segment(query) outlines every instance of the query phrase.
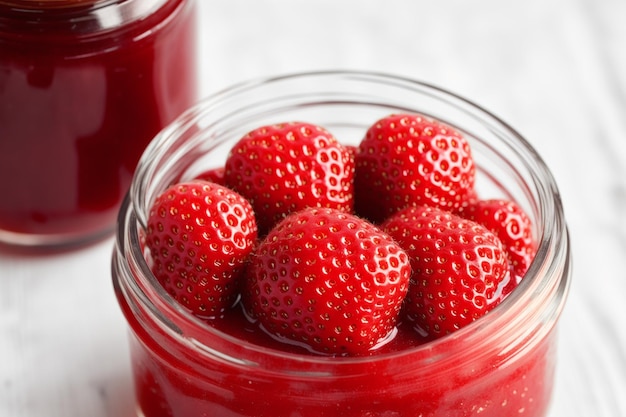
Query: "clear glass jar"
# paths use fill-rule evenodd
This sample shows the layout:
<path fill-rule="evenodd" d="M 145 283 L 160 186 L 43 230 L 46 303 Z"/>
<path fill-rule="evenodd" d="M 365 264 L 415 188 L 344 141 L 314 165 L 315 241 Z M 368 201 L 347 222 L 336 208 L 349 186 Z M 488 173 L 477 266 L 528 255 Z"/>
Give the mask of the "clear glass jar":
<path fill-rule="evenodd" d="M 0 243 L 31 246 L 55 246 L 82 243 L 113 232 L 117 212 L 129 185 L 138 160 L 149 141 L 165 126 L 197 100 L 196 37 L 193 0 L 19 0 L 0 2 L 0 152 Z"/>
<path fill-rule="evenodd" d="M 322 72 L 287 76 L 243 83 L 208 98 L 161 132 L 153 141 L 140 161 L 130 192 L 121 209 L 112 264 L 114 288 L 130 329 L 130 350 L 140 416 L 151 417 L 201 415 L 227 417 L 364 417 L 545 416 L 549 407 L 555 363 L 556 324 L 564 304 L 570 280 L 571 260 L 567 230 L 557 188 L 549 171 L 532 147 L 516 132 L 493 115 L 459 96 L 420 82 L 381 74 L 349 72 Z M 229 147 L 246 132 L 264 124 L 296 120 L 316 123 L 328 128 L 341 142 L 357 144 L 368 125 L 389 113 L 418 112 L 435 117 L 462 130 L 470 142 L 478 168 L 477 185 L 480 196 L 513 198 L 532 216 L 539 245 L 538 254 L 518 288 L 488 315 L 455 333 L 418 347 L 361 358 L 332 358 L 293 353 L 257 345 L 209 326 L 187 313 L 159 286 L 142 255 L 141 237 L 150 204 L 169 183 L 192 178 L 205 169 L 222 165 Z"/>

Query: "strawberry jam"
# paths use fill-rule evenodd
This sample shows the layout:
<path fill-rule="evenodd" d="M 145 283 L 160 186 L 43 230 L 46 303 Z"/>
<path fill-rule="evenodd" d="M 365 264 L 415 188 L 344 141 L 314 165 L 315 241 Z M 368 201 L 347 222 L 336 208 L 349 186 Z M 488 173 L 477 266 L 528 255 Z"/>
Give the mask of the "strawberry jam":
<path fill-rule="evenodd" d="M 201 102 L 148 146 L 134 176 L 132 190 L 122 204 L 112 266 L 114 290 L 130 331 L 130 352 L 138 414 L 145 417 L 471 417 L 546 417 L 550 404 L 556 360 L 557 325 L 568 291 L 571 271 L 570 245 L 558 190 L 551 175 L 530 145 L 502 121 L 458 96 L 416 81 L 378 74 L 355 72 L 320 72 L 282 77 L 242 84 Z M 304 120 L 328 128 L 343 143 L 356 145 L 369 125 L 382 116 L 400 110 L 439 116 L 468 137 L 476 164 L 476 192 L 484 198 L 506 198 L 520 204 L 529 213 L 539 249 L 525 275 L 508 296 L 486 314 L 463 327 L 433 340 L 420 340 L 408 319 L 400 319 L 386 343 L 357 354 L 316 354 L 305 347 L 302 340 L 289 344 L 244 315 L 245 298 L 219 318 L 203 319 L 191 313 L 161 285 L 151 269 L 156 260 L 145 246 L 150 208 L 157 197 L 172 183 L 185 181 L 223 166 L 228 150 L 248 131 L 279 120 Z M 179 257 L 182 270 L 196 252 L 173 243 L 169 249 Z M 335 281 L 351 279 L 323 272 L 305 279 Z M 195 293 L 180 280 L 174 283 L 181 292 Z M 337 301 L 348 299 L 347 292 L 337 291 Z M 283 271 L 286 264 L 276 261 L 271 267 Z M 290 316 L 283 310 L 275 315 Z M 169 227 L 171 233 L 181 228 Z"/>
<path fill-rule="evenodd" d="M 183 0 L 69 1 L 62 0 L 48 2 L 0 1 L 0 156 L 0 241 L 19 244 L 54 245 L 88 240 L 111 230 L 122 198 L 126 192 L 139 157 L 152 137 L 194 101 L 196 92 L 195 35 L 192 2 Z"/>
<path fill-rule="evenodd" d="M 230 340 L 219 347 L 230 347 L 232 356 L 215 355 L 210 350 L 195 354 L 172 343 L 169 335 L 158 332 L 144 332 L 137 322 L 130 322 L 135 333 L 131 340 L 131 355 L 138 405 L 146 417 L 203 415 L 226 417 L 317 417 L 321 416 L 342 417 L 411 417 L 420 416 L 441 417 L 472 416 L 505 417 L 523 415 L 536 417 L 545 415 L 549 406 L 555 359 L 555 334 L 549 334 L 527 351 L 517 352 L 518 358 L 509 360 L 498 345 L 484 346 L 485 351 L 466 350 L 466 338 L 454 339 L 420 348 L 415 347 L 412 329 L 401 327 L 395 339 L 380 352 L 369 358 L 314 358 L 297 348 L 281 346 L 260 332 L 252 330 L 242 317 L 231 317 L 221 330 L 244 340 L 243 347 L 235 349 Z M 274 354 L 262 350 L 259 346 L 277 349 Z M 198 341 L 190 339 L 192 346 Z"/>

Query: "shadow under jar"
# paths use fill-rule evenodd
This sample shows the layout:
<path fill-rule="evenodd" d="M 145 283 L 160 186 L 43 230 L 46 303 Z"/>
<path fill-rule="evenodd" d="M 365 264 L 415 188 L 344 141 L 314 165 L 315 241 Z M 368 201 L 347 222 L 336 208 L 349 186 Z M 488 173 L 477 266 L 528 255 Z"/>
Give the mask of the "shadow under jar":
<path fill-rule="evenodd" d="M 153 136 L 195 102 L 197 91 L 195 6 L 193 0 L 20 0 L 0 1 L 0 196 L 0 242 L 11 245 L 38 246 L 62 246 L 87 242 L 112 232 L 121 201 L 126 193 L 139 157 Z"/>
<path fill-rule="evenodd" d="M 349 72 L 320 72 L 285 76 L 240 84 L 206 99 L 161 132 L 143 155 L 129 194 L 121 209 L 112 264 L 114 288 L 130 329 L 130 350 L 137 397 L 138 415 L 149 417 L 204 415 L 226 417 L 425 417 L 486 416 L 491 417 L 546 416 L 550 401 L 556 357 L 556 325 L 568 291 L 570 276 L 570 246 L 558 191 L 549 170 L 526 141 L 502 121 L 468 101 L 446 91 L 416 81 L 380 74 Z M 387 114 L 400 112 L 417 112 L 437 118 L 463 132 L 469 140 L 478 169 L 477 192 L 484 197 L 503 197 L 517 201 L 531 216 L 540 248 L 529 270 L 515 291 L 487 315 L 453 334 L 422 345 L 389 350 L 366 357 L 325 357 L 285 350 L 245 340 L 235 321 L 211 327 L 179 306 L 158 284 L 143 256 L 141 238 L 151 202 L 168 184 L 192 178 L 208 168 L 222 166 L 229 148 L 245 133 L 264 124 L 297 120 L 323 125 L 344 143 L 357 144 L 370 124 Z"/>

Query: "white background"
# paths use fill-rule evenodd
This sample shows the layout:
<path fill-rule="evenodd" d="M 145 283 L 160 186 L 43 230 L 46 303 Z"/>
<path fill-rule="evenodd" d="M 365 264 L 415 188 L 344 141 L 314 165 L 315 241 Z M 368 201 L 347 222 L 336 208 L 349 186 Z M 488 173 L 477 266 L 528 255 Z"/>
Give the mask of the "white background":
<path fill-rule="evenodd" d="M 573 242 L 574 282 L 562 320 L 555 396 L 550 417 L 626 417 L 626 132 L 626 1 L 620 0 L 530 0 L 517 2 L 496 0 L 391 0 L 381 1 L 347 0 L 200 0 L 202 96 L 248 78 L 319 69 L 355 69 L 381 71 L 419 79 L 459 93 L 500 116 L 529 139 L 550 166 L 561 190 Z M 0 417 L 131 417 L 133 408 L 125 325 L 113 295 L 109 267 L 112 238 L 92 246 L 68 253 L 35 257 L 0 251 Z"/>

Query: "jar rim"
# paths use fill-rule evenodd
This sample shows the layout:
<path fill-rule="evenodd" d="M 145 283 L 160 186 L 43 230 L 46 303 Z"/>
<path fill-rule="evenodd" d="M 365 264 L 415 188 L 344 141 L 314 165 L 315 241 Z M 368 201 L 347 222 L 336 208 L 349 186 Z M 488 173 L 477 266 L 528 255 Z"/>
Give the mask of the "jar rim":
<path fill-rule="evenodd" d="M 44 38 L 53 34 L 57 37 L 65 34 L 73 39 L 77 36 L 91 37 L 128 27 L 132 23 L 143 20 L 160 10 L 168 4 L 168 0 L 50 0 L 46 1 L 26 0 L 0 0 L 0 32 L 1 36 L 25 38 L 36 36 Z"/>
<path fill-rule="evenodd" d="M 504 121 L 473 102 L 440 87 L 417 80 L 385 73 L 347 70 L 329 70 L 286 74 L 272 77 L 262 77 L 242 82 L 222 90 L 202 100 L 187 111 L 175 122 L 158 134 L 148 147 L 141 158 L 127 198 L 120 211 L 117 236 L 118 258 L 132 257 L 133 268 L 138 270 L 145 282 L 129 282 L 131 289 L 148 308 L 150 314 L 176 334 L 202 342 L 203 334 L 220 338 L 234 345 L 242 345 L 247 351 L 276 358 L 290 358 L 302 363 L 337 366 L 391 359 L 422 353 L 445 355 L 447 347 L 461 340 L 480 342 L 484 337 L 484 327 L 501 335 L 515 325 L 530 319 L 523 314 L 516 314 L 511 320 L 512 311 L 523 312 L 530 304 L 535 307 L 547 297 L 557 300 L 549 312 L 553 321 L 543 332 L 549 332 L 562 309 L 569 288 L 571 260 L 569 249 L 569 238 L 557 186 L 548 168 L 529 142 Z M 486 316 L 453 333 L 433 341 L 407 349 L 361 357 L 337 357 L 297 354 L 249 343 L 210 326 L 184 309 L 158 284 L 140 250 L 139 224 L 145 225 L 149 199 L 142 183 L 146 178 L 155 175 L 155 158 L 167 152 L 167 144 L 176 135 L 209 115 L 224 101 L 263 86 L 280 84 L 294 80 L 327 80 L 336 78 L 368 83 L 391 84 L 440 97 L 473 117 L 478 117 L 519 152 L 527 159 L 531 169 L 530 175 L 540 198 L 540 237 L 537 254 L 526 275 L 516 290 Z M 159 299 L 151 299 L 145 292 L 146 288 Z M 181 327 L 193 331 L 183 335 Z M 231 361 L 239 362 L 242 358 L 229 357 Z M 176 318 L 176 323 L 171 321 L 172 313 Z"/>
<path fill-rule="evenodd" d="M 66 9 L 72 9 L 86 7 L 100 7 L 108 5 L 112 3 L 117 3 L 121 0 L 48 0 L 44 1 L 38 0 L 0 0 L 0 5 L 10 7 L 16 10 L 37 10 L 41 11 L 45 10 Z"/>

